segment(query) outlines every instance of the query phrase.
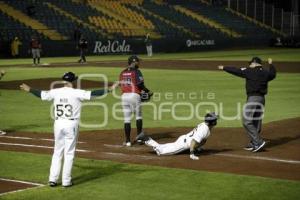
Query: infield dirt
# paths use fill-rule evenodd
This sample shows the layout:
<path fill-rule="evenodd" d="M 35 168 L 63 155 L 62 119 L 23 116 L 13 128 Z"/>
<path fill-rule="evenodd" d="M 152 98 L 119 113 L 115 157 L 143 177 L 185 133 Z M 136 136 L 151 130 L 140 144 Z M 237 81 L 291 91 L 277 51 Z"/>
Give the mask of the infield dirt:
<path fill-rule="evenodd" d="M 299 152 L 300 146 L 300 118 L 296 118 L 269 123 L 264 125 L 262 136 L 267 142 L 266 148 L 263 152 L 253 153 L 241 149 L 248 143 L 247 137 L 242 128 L 217 128 L 211 132 L 213 133 L 204 147 L 204 151 L 200 153 L 200 161 L 190 161 L 188 153 L 171 156 L 157 156 L 149 146 L 135 144 L 133 147 L 123 147 L 122 144 L 124 136 L 123 130 L 110 130 L 81 132 L 79 138 L 78 149 L 87 150 L 90 152 L 78 152 L 77 156 L 85 158 L 116 161 L 120 162 L 162 166 L 167 167 L 230 173 L 268 177 L 295 180 L 300 180 L 300 156 Z M 38 153 L 51 154 L 53 150 L 33 147 L 3 145 L 3 143 L 9 143 L 26 144 L 53 147 L 53 141 L 40 140 L 43 138 L 53 139 L 53 134 L 49 133 L 48 134 L 21 132 L 9 132 L 7 136 L 0 136 L 1 150 L 16 151 Z M 179 135 L 187 133 L 192 128 L 151 128 L 144 131 L 160 143 L 174 142 Z M 29 137 L 33 139 L 19 139 L 13 137 Z M 133 132 L 132 139 L 136 136 Z"/>

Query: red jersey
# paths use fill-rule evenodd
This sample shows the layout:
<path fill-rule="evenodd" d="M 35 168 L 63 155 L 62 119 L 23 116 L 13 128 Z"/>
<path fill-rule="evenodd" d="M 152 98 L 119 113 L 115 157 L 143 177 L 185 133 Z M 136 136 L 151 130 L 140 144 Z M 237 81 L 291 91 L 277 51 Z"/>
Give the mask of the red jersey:
<path fill-rule="evenodd" d="M 140 84 L 144 82 L 144 80 L 141 72 L 140 71 L 140 70 L 133 68 L 128 68 L 124 70 L 120 73 L 119 79 L 122 93 L 135 93 L 139 94 L 141 93 L 141 89 L 137 86 Z"/>
<path fill-rule="evenodd" d="M 32 39 L 30 43 L 30 47 L 34 49 L 42 48 L 41 47 L 40 42 L 36 39 Z"/>

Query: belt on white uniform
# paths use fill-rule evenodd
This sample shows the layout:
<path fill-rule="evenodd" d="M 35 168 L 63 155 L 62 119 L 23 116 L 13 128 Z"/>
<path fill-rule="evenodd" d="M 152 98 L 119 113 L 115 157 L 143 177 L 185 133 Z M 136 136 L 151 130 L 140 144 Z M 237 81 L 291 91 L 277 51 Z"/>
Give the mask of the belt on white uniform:
<path fill-rule="evenodd" d="M 59 119 L 66 120 L 71 120 L 74 121 L 79 119 L 77 118 L 62 118 L 56 117 L 55 120 L 61 120 Z"/>

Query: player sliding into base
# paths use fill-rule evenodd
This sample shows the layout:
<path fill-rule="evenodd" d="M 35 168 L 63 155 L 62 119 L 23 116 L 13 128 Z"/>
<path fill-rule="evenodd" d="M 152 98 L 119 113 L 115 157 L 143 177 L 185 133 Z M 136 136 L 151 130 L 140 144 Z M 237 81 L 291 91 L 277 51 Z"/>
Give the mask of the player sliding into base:
<path fill-rule="evenodd" d="M 180 136 L 176 141 L 172 143 L 162 144 L 157 143 L 156 141 L 149 137 L 145 135 L 143 139 L 144 140 L 146 145 L 152 147 L 155 152 L 160 156 L 161 155 L 174 155 L 187 150 L 190 150 L 190 158 L 193 160 L 199 160 L 199 157 L 195 155 L 195 152 L 203 146 L 206 142 L 208 137 L 210 136 L 212 128 L 217 125 L 217 121 L 218 117 L 215 113 L 211 112 L 213 113 L 207 113 L 204 118 L 204 122 L 199 124 L 191 131 L 188 134 Z"/>
<path fill-rule="evenodd" d="M 62 187 L 69 187 L 73 185 L 71 174 L 76 147 L 78 135 L 82 101 L 89 100 L 94 97 L 101 96 L 109 92 L 114 89 L 116 85 L 111 86 L 108 90 L 101 90 L 87 91 L 79 89 L 75 89 L 73 84 L 78 78 L 74 73 L 70 72 L 64 74 L 62 78 L 63 80 L 64 87 L 48 90 L 50 91 L 41 91 L 36 89 L 32 89 L 31 87 L 23 83 L 20 87 L 20 89 L 29 92 L 45 101 L 53 101 L 54 107 L 55 116 L 54 129 L 54 134 L 55 142 L 54 151 L 51 164 L 49 180 L 49 186 L 53 187 L 57 186 L 57 182 L 59 178 L 62 162 L 63 156 L 64 158 L 62 177 Z"/>

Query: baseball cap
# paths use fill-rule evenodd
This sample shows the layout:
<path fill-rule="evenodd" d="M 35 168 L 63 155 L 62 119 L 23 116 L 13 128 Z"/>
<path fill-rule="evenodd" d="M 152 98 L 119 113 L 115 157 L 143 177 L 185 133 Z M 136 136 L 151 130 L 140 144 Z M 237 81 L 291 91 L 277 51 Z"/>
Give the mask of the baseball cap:
<path fill-rule="evenodd" d="M 64 80 L 70 82 L 72 82 L 78 79 L 78 77 L 72 72 L 68 72 L 64 74 L 62 78 Z"/>
<path fill-rule="evenodd" d="M 214 113 L 216 112 L 209 112 L 211 113 L 207 113 L 205 116 L 205 121 L 213 121 L 218 119 L 218 115 L 216 114 Z"/>
<path fill-rule="evenodd" d="M 262 65 L 262 60 L 258 57 L 253 57 L 249 63 L 249 64 L 254 63 Z"/>
<path fill-rule="evenodd" d="M 140 59 L 137 55 L 133 55 L 128 58 L 128 63 L 129 65 L 133 63 L 134 62 L 139 62 L 140 60 Z"/>

